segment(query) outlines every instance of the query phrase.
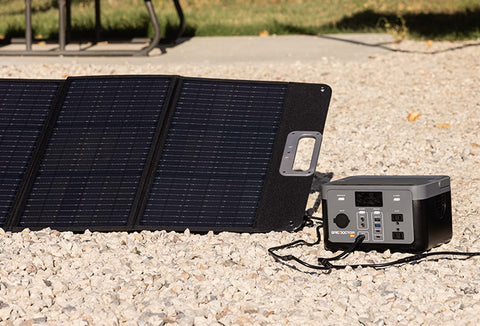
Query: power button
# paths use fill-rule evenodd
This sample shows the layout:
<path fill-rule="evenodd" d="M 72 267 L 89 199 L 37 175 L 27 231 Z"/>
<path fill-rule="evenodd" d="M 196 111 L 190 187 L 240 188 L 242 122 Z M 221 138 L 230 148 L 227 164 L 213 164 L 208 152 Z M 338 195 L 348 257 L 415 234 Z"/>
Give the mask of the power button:
<path fill-rule="evenodd" d="M 350 221 L 347 215 L 343 213 L 339 213 L 334 219 L 333 221 L 339 228 L 343 228 L 342 229 L 347 227 Z"/>

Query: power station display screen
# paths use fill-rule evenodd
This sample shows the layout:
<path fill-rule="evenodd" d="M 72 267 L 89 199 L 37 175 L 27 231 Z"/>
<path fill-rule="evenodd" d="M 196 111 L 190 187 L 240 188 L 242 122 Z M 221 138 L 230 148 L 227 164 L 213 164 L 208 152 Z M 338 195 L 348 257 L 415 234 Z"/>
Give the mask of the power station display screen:
<path fill-rule="evenodd" d="M 383 203 L 382 192 L 355 192 L 355 205 L 358 207 L 382 207 Z"/>

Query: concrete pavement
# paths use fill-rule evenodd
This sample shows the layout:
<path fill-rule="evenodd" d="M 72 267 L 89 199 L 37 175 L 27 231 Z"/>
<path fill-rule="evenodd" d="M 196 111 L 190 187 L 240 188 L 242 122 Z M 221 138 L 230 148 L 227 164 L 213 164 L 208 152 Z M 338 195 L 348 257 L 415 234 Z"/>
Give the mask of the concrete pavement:
<path fill-rule="evenodd" d="M 330 35 L 308 36 L 303 35 L 273 36 L 262 37 L 256 36 L 222 37 L 196 37 L 188 39 L 181 39 L 179 44 L 171 46 L 163 46 L 152 51 L 149 57 L 28 57 L 16 57 L 0 56 L 0 60 L 1 64 L 61 63 L 100 64 L 104 63 L 115 64 L 127 63 L 134 64 L 196 64 L 201 65 L 247 63 L 253 64 L 274 63 L 316 62 L 324 57 L 347 61 L 356 60 L 364 60 L 373 55 L 386 53 L 390 51 L 387 47 L 392 44 L 393 38 L 386 34 L 332 34 Z M 74 50 L 83 49 L 87 52 L 93 50 L 105 50 L 114 48 L 123 49 L 140 49 L 143 44 L 125 44 L 104 43 L 93 46 L 74 44 L 69 44 L 67 48 Z M 11 44 L 0 49 L 0 55 L 2 50 L 22 50 L 26 47 L 22 44 Z M 46 50 L 56 45 L 35 45 L 34 49 Z"/>

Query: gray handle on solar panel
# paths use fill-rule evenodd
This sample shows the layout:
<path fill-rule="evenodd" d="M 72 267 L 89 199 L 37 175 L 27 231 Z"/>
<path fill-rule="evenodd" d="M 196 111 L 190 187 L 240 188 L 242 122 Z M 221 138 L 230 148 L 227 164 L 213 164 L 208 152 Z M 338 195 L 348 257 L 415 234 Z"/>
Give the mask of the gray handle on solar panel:
<path fill-rule="evenodd" d="M 322 139 L 321 133 L 317 131 L 294 131 L 288 134 L 281 162 L 279 171 L 281 175 L 286 176 L 309 176 L 314 173 L 318 158 Z M 314 138 L 315 142 L 313 152 L 309 169 L 305 171 L 301 170 L 293 170 L 293 167 L 298 146 L 299 142 L 303 138 Z"/>

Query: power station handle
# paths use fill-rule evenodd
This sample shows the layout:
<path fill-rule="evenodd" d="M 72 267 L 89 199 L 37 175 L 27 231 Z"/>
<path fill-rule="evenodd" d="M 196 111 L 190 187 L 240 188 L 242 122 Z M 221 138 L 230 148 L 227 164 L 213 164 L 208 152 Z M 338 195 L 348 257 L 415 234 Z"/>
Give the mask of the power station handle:
<path fill-rule="evenodd" d="M 286 176 L 309 176 L 314 174 L 320 150 L 321 145 L 322 137 L 321 133 L 317 131 L 294 131 L 288 134 L 281 162 L 279 171 L 281 175 Z M 304 138 L 311 138 L 315 139 L 312 156 L 309 168 L 306 170 L 294 170 L 294 164 L 300 140 Z"/>

